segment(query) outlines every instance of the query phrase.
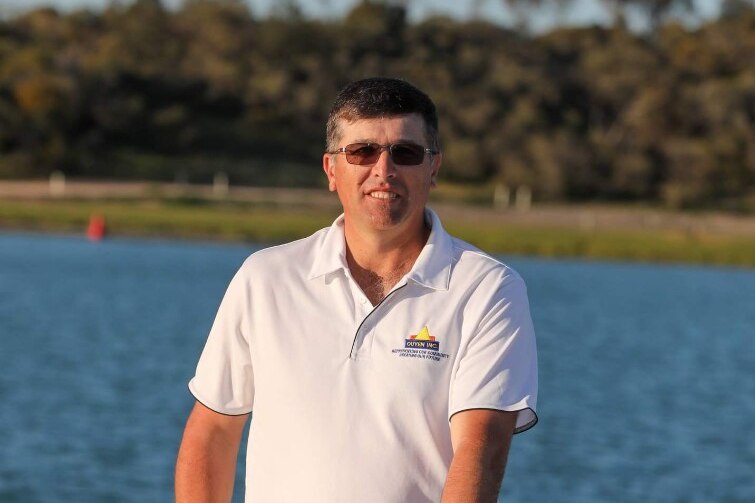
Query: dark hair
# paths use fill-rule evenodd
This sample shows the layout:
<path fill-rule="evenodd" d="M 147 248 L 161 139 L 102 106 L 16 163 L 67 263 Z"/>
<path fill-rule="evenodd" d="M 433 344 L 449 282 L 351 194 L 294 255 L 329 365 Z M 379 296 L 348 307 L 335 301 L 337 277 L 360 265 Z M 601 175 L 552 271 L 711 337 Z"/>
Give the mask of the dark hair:
<path fill-rule="evenodd" d="M 339 120 L 351 121 L 375 118 L 398 116 L 416 113 L 423 117 L 429 147 L 435 150 L 439 150 L 438 128 L 438 120 L 435 106 L 431 99 L 423 92 L 411 84 L 401 79 L 380 77 L 375 77 L 356 81 L 349 84 L 339 92 L 329 114 L 326 129 L 327 150 L 331 151 L 338 147 L 336 143 L 340 138 Z"/>

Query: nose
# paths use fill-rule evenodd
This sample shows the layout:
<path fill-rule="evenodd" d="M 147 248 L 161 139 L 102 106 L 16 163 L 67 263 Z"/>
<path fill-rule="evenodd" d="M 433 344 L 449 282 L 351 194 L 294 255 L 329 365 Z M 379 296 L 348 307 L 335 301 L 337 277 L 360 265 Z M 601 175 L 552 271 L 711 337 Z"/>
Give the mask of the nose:
<path fill-rule="evenodd" d="M 387 148 L 383 148 L 377 160 L 373 166 L 371 171 L 373 176 L 382 179 L 395 178 L 397 169 L 393 161 Z"/>

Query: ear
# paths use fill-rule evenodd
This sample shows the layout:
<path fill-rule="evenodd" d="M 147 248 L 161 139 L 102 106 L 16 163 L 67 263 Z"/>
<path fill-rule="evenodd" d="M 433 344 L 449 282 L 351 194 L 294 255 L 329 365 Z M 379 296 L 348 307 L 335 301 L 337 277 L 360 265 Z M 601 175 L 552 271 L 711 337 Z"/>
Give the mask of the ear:
<path fill-rule="evenodd" d="M 442 153 L 437 154 L 433 155 L 431 162 L 431 181 L 430 185 L 432 189 L 437 186 L 437 178 L 438 174 L 442 161 Z"/>
<path fill-rule="evenodd" d="M 328 153 L 323 154 L 323 169 L 327 177 L 328 181 L 328 187 L 331 192 L 336 191 L 336 176 L 335 172 L 336 162 L 336 156 Z"/>

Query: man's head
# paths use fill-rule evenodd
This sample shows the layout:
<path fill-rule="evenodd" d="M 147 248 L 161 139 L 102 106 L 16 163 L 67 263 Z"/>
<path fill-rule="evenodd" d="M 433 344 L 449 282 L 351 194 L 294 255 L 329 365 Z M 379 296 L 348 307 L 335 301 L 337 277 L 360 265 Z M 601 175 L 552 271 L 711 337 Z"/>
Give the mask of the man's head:
<path fill-rule="evenodd" d="M 437 146 L 437 117 L 433 103 L 426 94 L 400 79 L 374 78 L 355 82 L 347 86 L 337 97 L 328 121 L 328 149 L 323 156 L 323 168 L 328 178 L 329 190 L 337 192 L 344 209 L 347 239 L 353 234 L 417 238 L 421 239 L 425 232 L 424 209 L 430 191 L 435 185 L 442 158 Z"/>
<path fill-rule="evenodd" d="M 438 134 L 438 120 L 435 105 L 425 93 L 403 80 L 392 78 L 376 77 L 356 81 L 346 86 L 337 96 L 329 114 L 326 130 L 327 151 L 334 151 L 338 146 L 342 133 L 342 122 L 351 122 L 361 119 L 383 118 L 414 114 L 420 115 L 423 119 L 426 139 L 430 148 L 436 151 L 440 150 Z"/>

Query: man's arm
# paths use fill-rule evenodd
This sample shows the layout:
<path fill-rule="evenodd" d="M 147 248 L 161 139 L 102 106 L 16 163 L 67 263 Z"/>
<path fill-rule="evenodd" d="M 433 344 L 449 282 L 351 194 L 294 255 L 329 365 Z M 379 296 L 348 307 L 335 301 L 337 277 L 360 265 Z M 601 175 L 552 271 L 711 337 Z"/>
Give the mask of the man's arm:
<path fill-rule="evenodd" d="M 243 431 L 248 415 L 230 416 L 217 413 L 197 402 L 190 415 L 186 425 L 176 464 L 175 483 L 176 503 L 189 503 L 230 502 L 232 497 L 238 451 Z"/>
<path fill-rule="evenodd" d="M 469 409 L 452 415 L 450 426 L 454 456 L 447 477 L 441 499 L 441 503 L 496 503 L 507 460 L 509 448 L 516 422 L 517 412 L 511 412 L 482 409 Z"/>

